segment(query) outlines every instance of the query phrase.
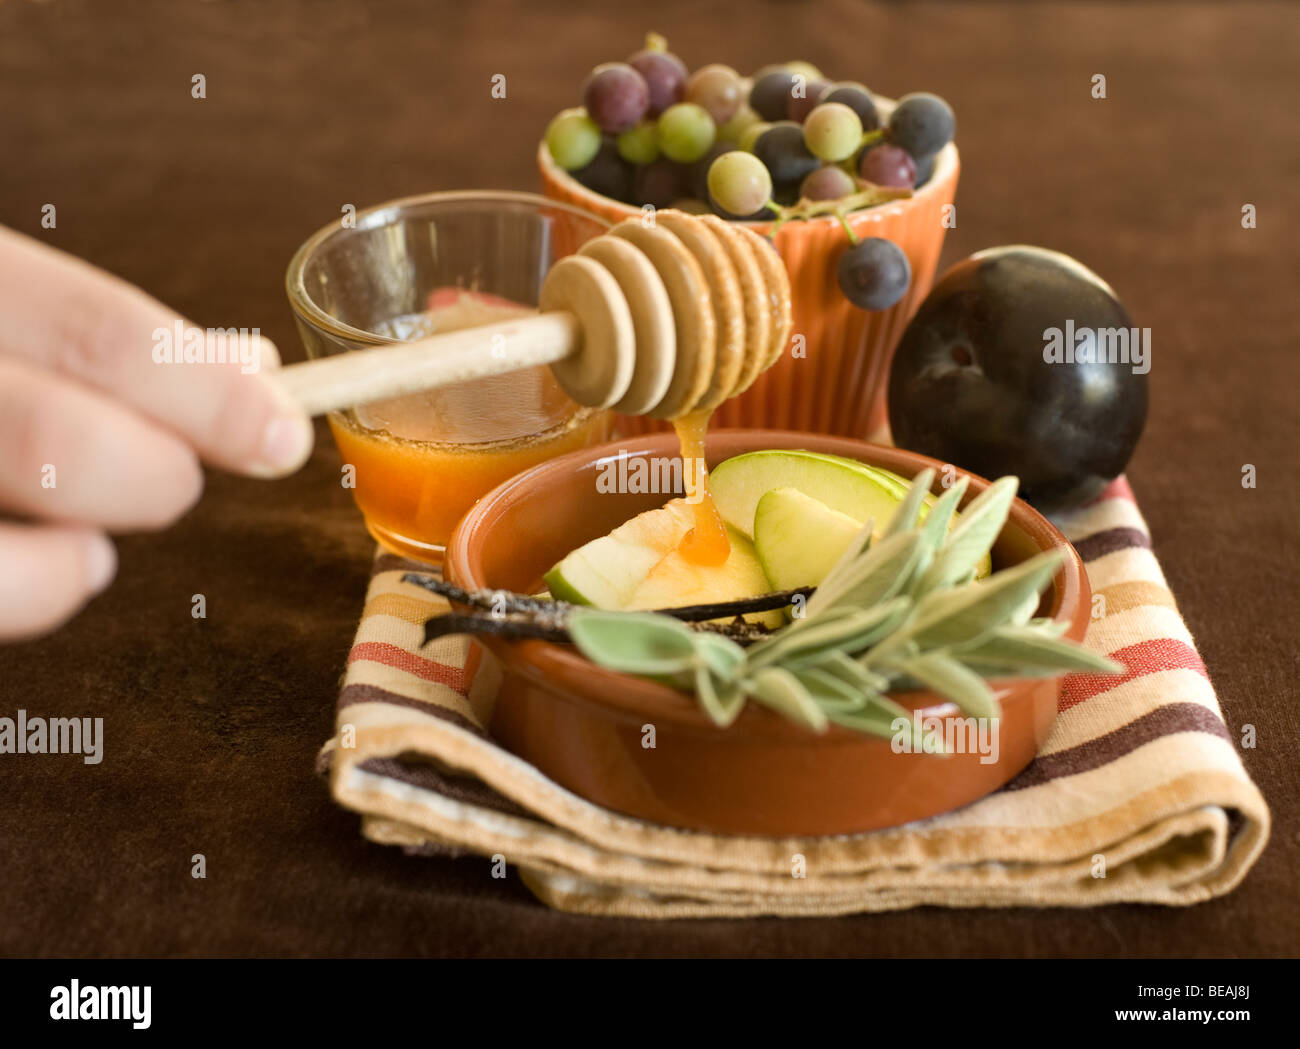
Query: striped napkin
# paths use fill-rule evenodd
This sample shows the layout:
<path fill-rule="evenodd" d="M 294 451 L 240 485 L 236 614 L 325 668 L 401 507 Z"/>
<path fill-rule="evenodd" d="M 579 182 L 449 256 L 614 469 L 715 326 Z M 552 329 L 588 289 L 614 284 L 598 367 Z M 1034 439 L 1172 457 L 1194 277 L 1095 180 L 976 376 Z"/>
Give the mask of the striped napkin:
<path fill-rule="evenodd" d="M 1188 905 L 1228 892 L 1242 879 L 1268 840 L 1270 811 L 1242 764 L 1233 733 L 1225 726 L 1207 673 L 1151 549 L 1149 532 L 1122 477 L 1089 506 L 1055 520 L 1087 564 L 1095 604 L 1085 643 L 1128 667 L 1123 677 L 1072 675 L 1064 681 L 1057 722 L 1035 761 L 1002 790 L 960 810 L 898 828 L 850 836 L 781 839 L 714 835 L 653 825 L 597 807 L 564 789 L 495 744 L 485 730 L 500 676 L 492 657 L 464 637 L 446 637 L 422 648 L 423 621 L 447 607 L 441 599 L 400 579 L 405 571 L 428 569 L 390 554 L 378 555 L 338 702 L 336 734 L 321 753 L 336 801 L 362 814 L 364 836 L 417 853 L 482 855 L 511 866 L 545 904 L 577 913 L 651 918 L 845 914 L 920 906 L 1085 906 L 1122 901 Z M 804 857 L 804 877 L 792 877 L 795 856 Z"/>

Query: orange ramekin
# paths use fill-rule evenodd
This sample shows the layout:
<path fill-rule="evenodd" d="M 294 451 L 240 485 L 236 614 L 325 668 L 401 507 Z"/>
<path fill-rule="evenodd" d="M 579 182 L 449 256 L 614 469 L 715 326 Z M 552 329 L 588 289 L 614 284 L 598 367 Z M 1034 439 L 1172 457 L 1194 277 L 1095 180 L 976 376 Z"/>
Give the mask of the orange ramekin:
<path fill-rule="evenodd" d="M 835 216 L 789 221 L 776 230 L 774 241 L 792 280 L 793 338 L 782 358 L 741 395 L 722 404 L 713 417 L 716 426 L 772 428 L 859 437 L 876 435 L 885 422 L 885 395 L 890 357 L 907 323 L 931 287 L 945 235 L 945 209 L 953 203 L 960 168 L 958 150 L 951 142 L 937 155 L 932 179 L 910 198 L 848 214 L 848 223 L 858 237 L 883 237 L 899 245 L 910 261 L 913 281 L 898 304 L 881 312 L 865 312 L 847 301 L 839 288 L 835 265 L 848 244 L 847 234 Z M 591 211 L 612 222 L 642 215 L 641 209 L 590 191 L 554 164 L 543 142 L 537 155 L 545 195 Z M 660 429 L 665 425 L 645 417 L 622 417 L 620 428 L 628 434 Z M 746 223 L 761 235 L 770 232 L 771 222 Z M 802 335 L 804 356 L 794 356 Z"/>

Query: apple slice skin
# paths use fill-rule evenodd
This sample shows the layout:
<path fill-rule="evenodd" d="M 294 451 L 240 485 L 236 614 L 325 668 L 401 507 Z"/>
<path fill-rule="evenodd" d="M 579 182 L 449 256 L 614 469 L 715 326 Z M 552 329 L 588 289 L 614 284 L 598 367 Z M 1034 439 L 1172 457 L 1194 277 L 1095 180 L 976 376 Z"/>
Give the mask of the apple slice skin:
<path fill-rule="evenodd" d="M 720 566 L 693 565 L 677 552 L 678 544 L 695 523 L 694 508 L 681 498 L 669 501 L 664 507 L 643 512 L 611 532 L 572 551 L 543 577 L 553 598 L 613 610 L 642 610 L 717 603 L 753 597 L 769 592 L 768 582 L 749 538 L 730 528 L 731 554 Z M 749 613 L 744 618 L 775 628 L 783 623 L 783 612 Z"/>
<path fill-rule="evenodd" d="M 674 549 L 694 523 L 694 510 L 682 499 L 673 499 L 662 507 L 639 514 L 609 533 L 575 549 L 545 574 L 544 580 L 552 595 L 559 600 L 611 609 L 622 608 L 635 590 L 665 555 Z"/>
<path fill-rule="evenodd" d="M 767 492 L 760 499 L 755 512 L 754 527 L 754 548 L 772 590 L 786 590 L 819 585 L 863 527 L 863 523 L 833 509 L 796 488 L 781 488 Z"/>
<path fill-rule="evenodd" d="M 880 528 L 888 521 L 901 499 L 894 486 L 863 468 L 864 464 L 844 458 L 806 451 L 769 450 L 743 454 L 721 462 L 711 473 L 710 488 L 721 515 L 727 523 L 748 536 L 753 537 L 754 516 L 759 500 L 769 491 L 782 488 L 795 488 L 830 508 L 859 522 L 873 519 Z"/>

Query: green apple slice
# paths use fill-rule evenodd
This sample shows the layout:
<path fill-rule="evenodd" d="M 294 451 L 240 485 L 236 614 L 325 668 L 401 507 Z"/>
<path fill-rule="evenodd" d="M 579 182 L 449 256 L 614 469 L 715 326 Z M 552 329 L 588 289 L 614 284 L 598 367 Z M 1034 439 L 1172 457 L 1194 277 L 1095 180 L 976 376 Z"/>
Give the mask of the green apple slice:
<path fill-rule="evenodd" d="M 693 508 L 682 499 L 674 499 L 662 507 L 639 514 L 605 536 L 593 540 L 573 551 L 545 574 L 544 579 L 552 595 L 559 600 L 613 610 L 624 609 L 634 592 L 663 558 L 676 548 L 695 521 Z"/>
<path fill-rule="evenodd" d="M 628 610 L 649 610 L 726 602 L 758 596 L 772 590 L 751 541 L 734 529 L 727 528 L 732 550 L 726 561 L 718 565 L 702 565 L 689 561 L 674 548 L 656 564 L 622 607 Z M 761 613 L 748 613 L 743 617 L 749 622 L 760 622 L 774 629 L 784 624 L 784 616 L 780 610 Z"/>
<path fill-rule="evenodd" d="M 862 464 L 849 459 L 801 450 L 764 450 L 736 456 L 722 462 L 711 472 L 710 487 L 717 507 L 726 522 L 747 536 L 753 537 L 755 512 L 759 501 L 766 493 L 776 489 L 795 488 L 833 510 L 859 522 L 874 520 L 877 529 L 885 527 L 902 498 L 894 486 L 864 469 Z"/>
<path fill-rule="evenodd" d="M 830 507 L 795 487 L 770 490 L 759 499 L 754 515 L 754 548 L 772 590 L 784 590 L 819 585 L 863 527 L 863 523 Z"/>

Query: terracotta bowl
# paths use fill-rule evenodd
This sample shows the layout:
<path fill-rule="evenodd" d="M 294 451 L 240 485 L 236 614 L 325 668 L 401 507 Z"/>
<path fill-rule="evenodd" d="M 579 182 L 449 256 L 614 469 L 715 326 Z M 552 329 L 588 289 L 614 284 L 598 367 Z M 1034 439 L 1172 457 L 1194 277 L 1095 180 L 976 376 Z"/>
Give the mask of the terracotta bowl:
<path fill-rule="evenodd" d="M 891 356 L 905 327 L 931 287 L 947 228 L 946 210 L 954 201 L 960 167 L 957 147 L 950 143 L 937 155 L 932 178 L 910 198 L 851 213 L 846 219 L 859 237 L 883 237 L 900 246 L 912 268 L 912 282 L 899 303 L 884 311 L 866 312 L 847 302 L 838 285 L 835 267 L 849 240 L 834 216 L 785 223 L 777 231 L 773 240 L 792 280 L 793 336 L 803 338 L 801 356 L 788 352 L 744 393 L 722 404 L 713 418 L 719 426 L 774 428 L 865 437 L 875 433 L 885 421 L 884 396 Z M 642 214 L 640 209 L 589 190 L 553 163 L 544 143 L 539 147 L 538 160 L 544 195 L 586 209 L 613 223 Z M 665 425 L 645 417 L 622 417 L 623 432 L 644 432 L 663 429 Z M 756 232 L 767 234 L 771 223 L 748 223 Z M 887 114 L 893 102 L 881 98 L 882 114 Z"/>
<path fill-rule="evenodd" d="M 1015 681 L 996 688 L 1002 709 L 995 746 L 942 756 L 893 751 L 890 741 L 835 727 L 819 736 L 751 703 L 729 729 L 715 728 L 687 693 L 595 666 L 568 645 L 484 637 L 481 641 L 499 657 L 505 674 L 489 726 L 495 739 L 561 785 L 601 806 L 655 823 L 712 832 L 761 835 L 833 835 L 895 826 L 963 806 L 999 788 L 1033 760 L 1056 715 L 1060 679 Z M 510 479 L 487 495 L 462 519 L 447 548 L 446 571 L 457 585 L 537 592 L 544 572 L 575 547 L 666 501 L 666 495 L 597 493 L 599 465 L 615 457 L 674 456 L 678 448 L 672 435 L 652 433 L 562 456 Z M 1069 555 L 1039 611 L 1067 623 L 1066 636 L 1081 641 L 1087 625 L 1091 593 L 1081 561 L 1066 539 L 1029 505 L 1017 500 L 992 554 L 997 569 L 1057 546 Z M 723 430 L 709 434 L 706 454 L 711 465 L 743 452 L 775 448 L 804 449 L 850 457 L 911 477 L 937 461 L 913 453 L 847 438 L 777 431 Z M 896 694 L 899 703 L 928 717 L 961 717 L 954 705 L 930 692 Z M 989 483 L 972 475 L 968 501 Z M 643 746 L 648 725 L 654 725 L 654 748 Z"/>

